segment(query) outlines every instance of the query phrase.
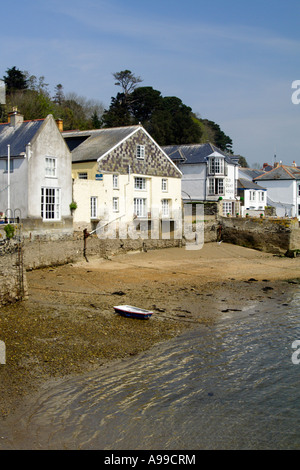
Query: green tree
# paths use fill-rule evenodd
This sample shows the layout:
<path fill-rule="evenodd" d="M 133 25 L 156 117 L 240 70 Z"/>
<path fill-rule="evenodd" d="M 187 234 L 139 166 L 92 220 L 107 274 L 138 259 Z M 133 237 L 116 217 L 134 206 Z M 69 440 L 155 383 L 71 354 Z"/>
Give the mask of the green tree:
<path fill-rule="evenodd" d="M 111 127 L 115 127 L 131 125 L 132 121 L 128 104 L 126 102 L 124 93 L 118 93 L 116 97 L 112 97 L 111 102 L 110 108 L 104 111 L 102 118 L 102 122 L 103 126 L 108 128 Z"/>
<path fill-rule="evenodd" d="M 98 115 L 97 111 L 94 111 L 94 112 L 91 119 L 93 129 L 99 129 L 101 126 L 101 122 L 98 116 Z"/>
<path fill-rule="evenodd" d="M 62 105 L 65 99 L 64 95 L 63 88 L 62 84 L 57 84 L 55 88 L 55 94 L 53 98 L 54 103 L 55 103 L 60 106 Z"/>
<path fill-rule="evenodd" d="M 143 81 L 140 76 L 135 76 L 131 71 L 126 69 L 126 70 L 115 73 L 113 73 L 113 75 L 116 81 L 114 85 L 121 86 L 122 89 L 125 97 L 125 101 L 126 101 L 128 97 L 133 91 L 136 88 L 137 84 L 142 82 Z"/>
<path fill-rule="evenodd" d="M 225 151 L 229 153 L 233 153 L 232 148 L 232 142 L 231 138 L 226 135 L 225 134 L 220 128 L 220 126 L 214 122 L 206 119 L 202 120 L 202 121 L 206 128 L 208 128 L 208 132 L 210 133 L 210 138 L 209 140 L 219 148 L 224 151 Z"/>
<path fill-rule="evenodd" d="M 15 67 L 15 66 L 11 68 L 6 70 L 6 75 L 4 75 L 3 79 L 6 85 L 6 92 L 9 93 L 18 90 L 23 90 L 27 89 L 28 86 L 25 73 L 20 71 L 20 70 Z"/>
<path fill-rule="evenodd" d="M 244 158 L 246 157 L 240 156 L 239 155 L 239 159 L 238 161 L 240 166 L 244 168 L 248 168 L 249 167 L 246 159 Z"/>

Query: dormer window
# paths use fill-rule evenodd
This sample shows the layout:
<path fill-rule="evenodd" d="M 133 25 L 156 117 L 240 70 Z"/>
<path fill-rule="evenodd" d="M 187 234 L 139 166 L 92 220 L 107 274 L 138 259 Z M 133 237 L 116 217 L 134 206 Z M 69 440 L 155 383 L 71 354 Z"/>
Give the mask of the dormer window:
<path fill-rule="evenodd" d="M 224 174 L 224 158 L 220 157 L 210 157 L 209 160 L 209 173 L 212 174 Z"/>

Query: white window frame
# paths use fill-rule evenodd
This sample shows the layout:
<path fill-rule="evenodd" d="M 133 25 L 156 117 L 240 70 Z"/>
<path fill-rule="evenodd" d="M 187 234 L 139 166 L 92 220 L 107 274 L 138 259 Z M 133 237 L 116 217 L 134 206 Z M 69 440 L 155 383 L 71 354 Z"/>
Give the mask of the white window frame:
<path fill-rule="evenodd" d="M 209 182 L 208 195 L 211 196 L 220 195 L 224 195 L 224 179 L 222 178 L 209 178 Z"/>
<path fill-rule="evenodd" d="M 117 174 L 113 174 L 113 189 L 119 189 L 119 179 Z"/>
<path fill-rule="evenodd" d="M 57 188 L 41 187 L 41 216 L 43 219 L 43 221 L 56 221 L 61 219 L 61 188 Z"/>
<path fill-rule="evenodd" d="M 161 203 L 162 211 L 162 217 L 169 217 L 170 213 L 170 203 L 169 199 L 162 199 Z"/>
<path fill-rule="evenodd" d="M 145 198 L 134 198 L 134 214 L 138 217 L 146 217 L 147 211 L 147 199 Z"/>
<path fill-rule="evenodd" d="M 113 212 L 119 212 L 119 197 L 113 197 L 112 204 L 113 208 Z"/>
<path fill-rule="evenodd" d="M 56 178 L 57 176 L 57 158 L 55 157 L 45 157 L 45 176 L 48 178 Z"/>
<path fill-rule="evenodd" d="M 139 159 L 144 160 L 145 156 L 145 146 L 143 145 L 137 144 L 136 147 L 136 155 L 137 159 Z"/>
<path fill-rule="evenodd" d="M 168 190 L 168 180 L 165 178 L 162 179 L 162 184 L 161 189 L 163 192 L 167 192 Z"/>
<path fill-rule="evenodd" d="M 209 158 L 209 173 L 211 174 L 220 175 L 224 175 L 224 158 L 220 157 L 213 157 Z"/>
<path fill-rule="evenodd" d="M 97 219 L 98 209 L 98 197 L 96 196 L 91 196 L 90 199 L 90 218 L 93 219 Z"/>
<path fill-rule="evenodd" d="M 137 190 L 145 191 L 146 189 L 146 178 L 140 177 L 135 177 L 134 180 L 134 189 Z"/>
<path fill-rule="evenodd" d="M 233 210 L 233 206 L 232 202 L 223 201 L 223 216 L 226 216 L 228 214 L 232 215 Z"/>
<path fill-rule="evenodd" d="M 78 179 L 86 180 L 88 179 L 88 175 L 87 172 L 78 172 Z"/>

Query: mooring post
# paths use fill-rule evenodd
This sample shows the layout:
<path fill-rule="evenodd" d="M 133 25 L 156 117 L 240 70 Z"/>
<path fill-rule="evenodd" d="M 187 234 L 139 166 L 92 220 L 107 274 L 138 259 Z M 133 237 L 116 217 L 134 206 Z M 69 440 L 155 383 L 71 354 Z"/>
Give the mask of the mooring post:
<path fill-rule="evenodd" d="M 83 254 L 87 262 L 88 262 L 88 260 L 86 254 L 86 239 L 89 237 L 90 233 L 89 234 L 86 228 L 83 231 L 84 243 L 84 247 Z"/>

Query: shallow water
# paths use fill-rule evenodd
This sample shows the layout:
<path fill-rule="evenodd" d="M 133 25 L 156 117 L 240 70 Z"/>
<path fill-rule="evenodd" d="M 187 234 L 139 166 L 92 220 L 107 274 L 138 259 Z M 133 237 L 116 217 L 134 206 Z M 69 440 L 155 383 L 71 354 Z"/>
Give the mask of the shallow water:
<path fill-rule="evenodd" d="M 300 365 L 292 363 L 292 343 L 300 337 L 300 287 L 287 285 L 287 291 L 278 297 L 260 302 L 254 302 L 251 308 L 241 312 L 229 312 L 213 326 L 199 327 L 134 358 L 119 362 L 83 376 L 61 381 L 50 388 L 44 388 L 27 409 L 12 434 L 2 433 L 2 440 L 8 448 L 29 449 L 97 449 L 114 450 L 137 449 L 185 450 L 212 449 L 300 449 Z"/>

